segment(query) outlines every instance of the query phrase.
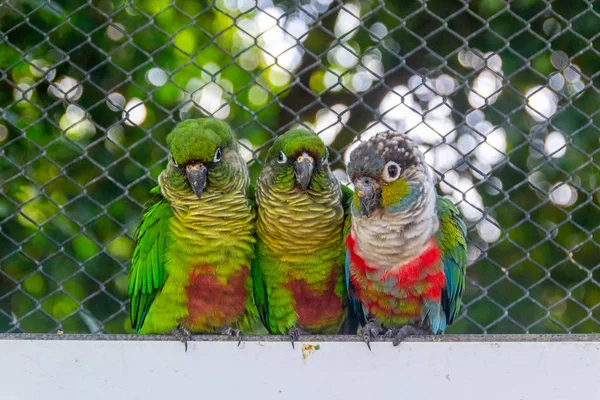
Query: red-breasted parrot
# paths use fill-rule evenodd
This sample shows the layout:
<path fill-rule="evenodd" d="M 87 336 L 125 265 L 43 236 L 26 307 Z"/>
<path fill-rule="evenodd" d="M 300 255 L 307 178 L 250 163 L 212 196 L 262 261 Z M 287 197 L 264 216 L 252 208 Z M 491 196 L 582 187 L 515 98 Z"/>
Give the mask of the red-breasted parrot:
<path fill-rule="evenodd" d="M 351 152 L 347 173 L 354 186 L 351 229 L 346 239 L 350 294 L 367 321 L 361 333 L 368 345 L 371 339 L 381 334 L 392 337 L 395 346 L 408 335 L 444 332 L 458 315 L 465 284 L 467 257 L 466 227 L 452 201 L 437 195 L 422 154 L 415 143 L 404 134 L 392 132 L 383 132 L 360 144 Z"/>
<path fill-rule="evenodd" d="M 141 334 L 178 332 L 186 337 L 191 333 L 221 333 L 239 336 L 242 330 L 251 326 L 257 317 L 253 296 L 250 268 L 255 240 L 253 204 L 247 195 L 250 182 L 247 166 L 238 151 L 238 144 L 232 131 L 224 122 L 211 118 L 182 121 L 167 137 L 167 144 L 170 151 L 167 167 L 159 176 L 159 186 L 152 191 L 157 195 L 155 201 L 146 211 L 136 235 L 136 242 L 129 279 L 130 310 L 133 329 Z"/>
<path fill-rule="evenodd" d="M 337 334 L 346 315 L 348 301 L 345 282 L 345 251 L 343 231 L 345 219 L 349 217 L 348 200 L 348 188 L 344 190 L 329 168 L 327 147 L 317 135 L 304 129 L 294 129 L 277 138 L 268 152 L 264 166 L 256 185 L 257 220 L 256 227 L 257 236 L 256 253 L 252 271 L 256 304 L 262 320 L 268 331 L 275 334 L 290 334 L 293 343 L 300 334 L 309 333 Z"/>

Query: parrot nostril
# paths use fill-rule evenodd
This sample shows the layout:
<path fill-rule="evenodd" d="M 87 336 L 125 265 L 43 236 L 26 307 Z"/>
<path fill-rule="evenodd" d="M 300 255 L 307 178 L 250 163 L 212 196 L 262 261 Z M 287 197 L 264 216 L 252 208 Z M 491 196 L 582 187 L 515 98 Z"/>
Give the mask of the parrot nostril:
<path fill-rule="evenodd" d="M 364 186 L 369 187 L 374 187 L 375 181 L 375 180 L 369 177 L 364 177 L 361 182 Z"/>

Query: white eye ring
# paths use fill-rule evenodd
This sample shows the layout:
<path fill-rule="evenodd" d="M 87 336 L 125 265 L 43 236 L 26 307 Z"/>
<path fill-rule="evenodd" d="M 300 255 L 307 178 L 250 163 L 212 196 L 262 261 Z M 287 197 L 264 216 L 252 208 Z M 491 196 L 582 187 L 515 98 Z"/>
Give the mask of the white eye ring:
<path fill-rule="evenodd" d="M 218 162 L 220 161 L 222 157 L 222 153 L 220 148 L 217 148 L 214 155 L 213 160 L 213 162 Z"/>
<path fill-rule="evenodd" d="M 327 155 L 324 155 L 321 160 L 321 164 L 326 164 L 328 161 Z"/>
<path fill-rule="evenodd" d="M 280 151 L 278 155 L 277 162 L 281 164 L 287 162 L 287 156 L 282 152 L 284 151 Z"/>
<path fill-rule="evenodd" d="M 401 168 L 400 167 L 397 163 L 393 161 L 389 161 L 384 167 L 382 174 L 382 177 L 384 181 L 388 182 L 392 182 L 396 180 L 400 177 Z"/>
<path fill-rule="evenodd" d="M 179 165 L 177 163 L 174 159 L 173 155 L 170 152 L 168 156 L 170 162 L 171 160 L 172 162 L 173 163 L 175 167 L 179 167 Z"/>

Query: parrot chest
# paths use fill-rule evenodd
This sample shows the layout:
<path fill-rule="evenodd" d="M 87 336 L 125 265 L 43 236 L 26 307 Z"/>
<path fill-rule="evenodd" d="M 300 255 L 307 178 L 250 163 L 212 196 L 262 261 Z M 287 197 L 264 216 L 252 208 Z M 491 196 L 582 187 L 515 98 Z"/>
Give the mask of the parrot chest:
<path fill-rule="evenodd" d="M 195 331 L 213 331 L 225 326 L 231 326 L 245 312 L 249 290 L 248 284 L 249 274 L 249 268 L 244 266 L 225 277 L 219 277 L 215 268 L 208 265 L 194 267 L 189 276 L 189 282 L 186 288 L 188 316 L 185 323 Z"/>
<path fill-rule="evenodd" d="M 340 265 L 334 265 L 325 281 L 310 283 L 302 279 L 295 279 L 285 284 L 285 288 L 291 292 L 293 302 L 298 319 L 296 325 L 301 328 L 317 333 L 319 333 L 328 328 L 333 328 L 336 332 L 345 314 L 345 311 L 341 298 L 336 289 L 342 278 L 342 271 Z"/>
<path fill-rule="evenodd" d="M 251 289 L 249 268 L 254 240 L 253 229 L 253 213 L 242 193 L 233 195 L 198 200 L 186 207 L 177 210 L 171 226 L 175 244 L 170 248 L 169 279 L 181 279 L 187 312 L 187 316 L 182 322 L 194 332 L 214 332 L 225 326 L 234 326 L 246 310 Z"/>
<path fill-rule="evenodd" d="M 258 211 L 256 227 L 258 236 L 268 247 L 274 253 L 300 259 L 316 251 L 329 248 L 343 247 L 343 235 L 344 210 L 342 206 L 339 186 L 335 185 L 330 190 L 311 194 L 295 191 L 279 191 L 259 185 L 257 189 L 257 197 Z"/>
<path fill-rule="evenodd" d="M 337 181 L 333 181 L 331 187 L 326 190 L 305 192 L 296 190 L 287 191 L 278 189 L 259 181 L 256 193 L 258 209 L 256 229 L 258 238 L 257 256 L 267 291 L 270 329 L 274 332 L 284 334 L 293 326 L 315 333 L 337 333 L 346 312 L 343 300 L 345 291 L 343 267 L 344 252 L 343 237 L 344 210 L 341 203 L 341 193 Z"/>
<path fill-rule="evenodd" d="M 350 277 L 356 297 L 361 303 L 371 318 L 375 318 L 388 327 L 392 327 L 412 322 L 418 322 L 422 317 L 422 311 L 426 302 L 440 303 L 442 290 L 447 286 L 443 268 L 441 251 L 434 238 L 430 239 L 422 253 L 408 261 L 391 268 L 383 268 L 367 262 L 356 253 L 356 242 L 350 234 L 347 243 L 350 254 Z"/>

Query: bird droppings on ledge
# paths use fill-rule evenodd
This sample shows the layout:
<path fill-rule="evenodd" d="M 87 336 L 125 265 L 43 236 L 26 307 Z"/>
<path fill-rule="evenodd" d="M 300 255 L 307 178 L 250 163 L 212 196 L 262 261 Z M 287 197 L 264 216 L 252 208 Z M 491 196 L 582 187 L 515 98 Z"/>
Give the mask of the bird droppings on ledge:
<path fill-rule="evenodd" d="M 302 354 L 303 360 L 306 360 L 309 355 L 316 351 L 320 350 L 320 345 L 304 344 L 303 343 L 302 350 Z"/>

